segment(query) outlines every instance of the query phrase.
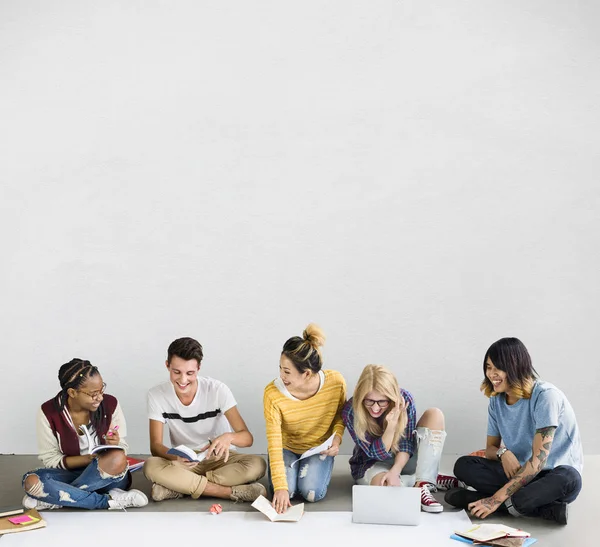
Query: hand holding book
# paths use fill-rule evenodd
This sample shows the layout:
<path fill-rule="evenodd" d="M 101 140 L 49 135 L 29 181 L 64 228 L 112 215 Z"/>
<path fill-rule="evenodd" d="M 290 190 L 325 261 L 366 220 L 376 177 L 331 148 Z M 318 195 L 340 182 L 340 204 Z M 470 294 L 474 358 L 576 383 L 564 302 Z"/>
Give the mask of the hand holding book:
<path fill-rule="evenodd" d="M 98 453 L 105 450 L 112 449 L 119 449 L 124 450 L 124 448 L 118 444 L 120 438 L 117 432 L 116 437 L 117 441 L 114 445 L 115 432 L 115 428 L 111 428 L 105 437 L 108 439 L 113 438 L 113 443 L 103 444 L 97 444 L 92 437 L 92 436 L 86 425 L 82 425 L 79 429 L 83 432 L 86 437 L 88 442 L 89 452 L 90 456 L 93 456 Z M 108 433 L 112 433 L 111 437 L 108 437 Z M 118 426 L 115 426 L 117 429 L 118 431 Z"/>
<path fill-rule="evenodd" d="M 265 515 L 273 522 L 280 521 L 297 522 L 302 518 L 304 511 L 304 503 L 286 508 L 286 510 L 282 512 L 276 511 L 268 500 L 262 496 L 260 496 L 252 503 L 252 507 L 256 509 Z"/>
<path fill-rule="evenodd" d="M 206 454 L 203 452 L 198 453 L 192 449 L 184 445 L 179 445 L 179 446 L 171 448 L 166 453 L 170 455 L 176 456 L 178 462 L 185 464 L 193 463 L 192 467 L 206 458 Z"/>
<path fill-rule="evenodd" d="M 120 442 L 120 436 L 118 430 L 120 426 L 116 425 L 112 428 L 110 428 L 108 432 L 103 436 L 103 440 L 106 445 L 114 446 L 118 446 Z"/>

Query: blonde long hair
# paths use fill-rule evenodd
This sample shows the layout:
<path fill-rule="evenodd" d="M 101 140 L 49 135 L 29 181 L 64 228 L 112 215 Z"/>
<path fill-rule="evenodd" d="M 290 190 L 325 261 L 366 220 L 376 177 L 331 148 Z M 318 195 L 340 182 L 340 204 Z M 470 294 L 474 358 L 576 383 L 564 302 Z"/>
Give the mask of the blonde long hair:
<path fill-rule="evenodd" d="M 354 428 L 359 439 L 366 442 L 366 432 L 375 437 L 381 437 L 385 430 L 383 426 L 369 414 L 363 403 L 366 396 L 370 391 L 377 391 L 390 400 L 390 404 L 382 415 L 382 423 L 385 424 L 385 417 L 390 410 L 398 405 L 401 409 L 400 417 L 394 432 L 391 450 L 395 455 L 398 451 L 398 442 L 404 434 L 408 419 L 404 399 L 401 395 L 397 380 L 392 372 L 384 366 L 371 364 L 365 367 L 358 381 L 353 394 Z"/>

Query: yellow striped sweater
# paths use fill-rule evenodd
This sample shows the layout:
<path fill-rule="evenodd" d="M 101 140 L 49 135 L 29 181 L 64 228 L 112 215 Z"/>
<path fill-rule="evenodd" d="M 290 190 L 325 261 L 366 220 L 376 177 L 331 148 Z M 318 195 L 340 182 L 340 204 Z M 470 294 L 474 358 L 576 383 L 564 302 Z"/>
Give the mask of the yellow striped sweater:
<path fill-rule="evenodd" d="M 288 489 L 283 456 L 283 448 L 299 454 L 322 443 L 334 433 L 342 437 L 344 430 L 341 414 L 346 398 L 346 386 L 344 378 L 338 371 L 324 370 L 324 380 L 320 389 L 315 395 L 305 400 L 294 400 L 283 394 L 272 381 L 267 385 L 264 392 L 264 411 L 268 444 L 269 461 L 273 486 L 275 491 Z"/>

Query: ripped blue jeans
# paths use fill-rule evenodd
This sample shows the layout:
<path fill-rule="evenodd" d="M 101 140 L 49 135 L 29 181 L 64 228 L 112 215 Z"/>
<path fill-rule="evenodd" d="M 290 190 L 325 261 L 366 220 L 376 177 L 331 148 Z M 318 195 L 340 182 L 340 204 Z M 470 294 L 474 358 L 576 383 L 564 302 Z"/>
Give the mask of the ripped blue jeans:
<path fill-rule="evenodd" d="M 131 484 L 131 476 L 128 470 L 116 476 L 110 476 L 98 469 L 98 462 L 95 458 L 86 468 L 67 470 L 56 468 L 42 468 L 26 473 L 23 477 L 23 487 L 26 478 L 31 475 L 36 475 L 40 482 L 27 493 L 31 497 L 44 502 L 61 506 L 88 509 L 107 509 L 109 500 L 108 491 L 114 488 L 127 490 Z"/>
<path fill-rule="evenodd" d="M 410 458 L 405 465 L 400 476 L 401 486 L 412 487 L 418 482 L 424 482 L 435 485 L 437 481 L 438 472 L 446 436 L 446 432 L 441 430 L 434 430 L 419 426 L 414 432 L 417 442 L 417 450 Z M 390 459 L 376 462 L 366 470 L 363 477 L 356 480 L 356 484 L 363 485 L 370 485 L 372 480 L 377 474 L 389 471 L 395 462 L 394 457 Z"/>
<path fill-rule="evenodd" d="M 292 463 L 300 459 L 300 455 L 283 448 L 283 457 L 285 465 L 286 477 L 290 499 L 296 495 L 301 495 L 307 502 L 315 502 L 324 498 L 326 494 L 331 477 L 334 461 L 334 457 L 328 456 L 324 459 L 318 454 L 309 457 L 297 462 L 291 467 Z M 269 485 L 271 493 L 273 493 L 270 465 L 269 466 Z"/>

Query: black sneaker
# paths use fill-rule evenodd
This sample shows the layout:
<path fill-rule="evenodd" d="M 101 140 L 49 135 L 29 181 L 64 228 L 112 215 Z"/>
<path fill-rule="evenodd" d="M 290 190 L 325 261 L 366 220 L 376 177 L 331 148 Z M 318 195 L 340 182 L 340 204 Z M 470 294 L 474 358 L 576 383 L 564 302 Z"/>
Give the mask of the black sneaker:
<path fill-rule="evenodd" d="M 552 520 L 562 525 L 566 525 L 568 518 L 568 504 L 564 502 L 555 502 L 550 504 L 543 506 L 538 509 L 540 517 L 546 520 Z"/>
<path fill-rule="evenodd" d="M 467 509 L 469 504 L 489 496 L 473 490 L 459 487 L 460 488 L 453 488 L 445 494 L 444 499 L 448 504 L 458 508 Z"/>

